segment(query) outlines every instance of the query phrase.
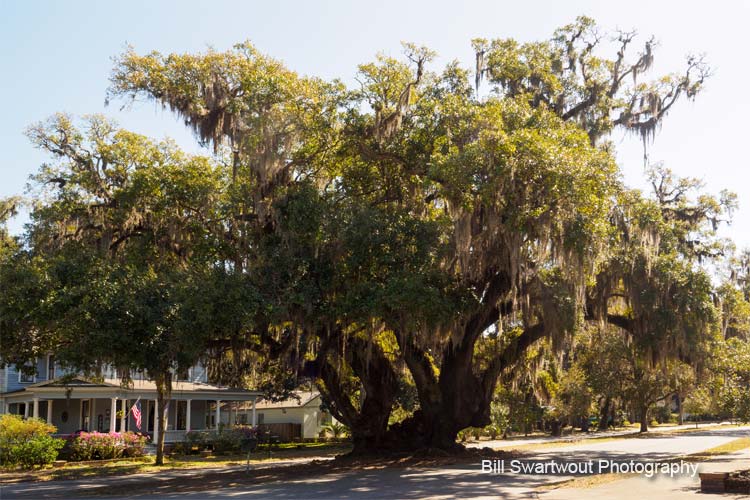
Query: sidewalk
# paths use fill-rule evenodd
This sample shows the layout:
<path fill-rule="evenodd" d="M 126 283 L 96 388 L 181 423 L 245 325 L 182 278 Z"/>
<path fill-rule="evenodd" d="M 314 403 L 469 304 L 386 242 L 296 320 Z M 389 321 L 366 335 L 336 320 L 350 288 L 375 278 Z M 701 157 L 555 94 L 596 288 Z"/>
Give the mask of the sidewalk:
<path fill-rule="evenodd" d="M 683 476 L 672 478 L 665 476 L 657 476 L 651 479 L 641 476 L 614 481 L 590 488 L 563 488 L 537 493 L 537 498 L 541 500 L 576 500 L 599 499 L 605 498 L 609 500 L 642 499 L 657 498 L 661 500 L 698 500 L 716 498 L 723 500 L 733 500 L 748 499 L 747 495 L 741 494 L 706 495 L 700 492 L 700 480 L 697 474 L 695 477 Z M 698 472 L 727 472 L 750 468 L 750 450 L 747 449 L 736 453 L 714 457 L 710 461 L 700 463 Z"/>

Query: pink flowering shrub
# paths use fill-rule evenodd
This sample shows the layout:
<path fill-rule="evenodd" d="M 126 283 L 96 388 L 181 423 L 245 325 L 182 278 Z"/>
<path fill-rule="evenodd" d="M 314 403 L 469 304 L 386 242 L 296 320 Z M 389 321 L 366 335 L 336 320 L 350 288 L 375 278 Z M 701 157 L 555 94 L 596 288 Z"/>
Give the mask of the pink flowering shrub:
<path fill-rule="evenodd" d="M 76 461 L 97 460 L 103 460 L 124 457 L 143 456 L 147 437 L 142 435 L 131 432 L 117 433 L 83 432 L 71 436 L 69 440 L 68 455 L 70 460 Z"/>
<path fill-rule="evenodd" d="M 130 432 L 126 432 L 121 434 L 124 446 L 123 456 L 128 457 L 139 457 L 144 455 L 145 450 L 145 446 L 149 438 L 145 435 L 138 433 Z"/>

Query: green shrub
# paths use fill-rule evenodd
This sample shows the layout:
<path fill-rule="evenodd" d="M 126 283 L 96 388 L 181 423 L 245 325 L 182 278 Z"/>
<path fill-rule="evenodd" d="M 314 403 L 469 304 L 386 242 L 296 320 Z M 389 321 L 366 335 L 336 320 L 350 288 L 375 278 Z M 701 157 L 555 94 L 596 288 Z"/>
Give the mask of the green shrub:
<path fill-rule="evenodd" d="M 457 439 L 461 442 L 466 442 L 467 438 L 467 434 L 466 429 L 459 431 L 457 435 Z"/>
<path fill-rule="evenodd" d="M 334 440 L 339 440 L 339 439 L 347 437 L 350 433 L 349 429 L 343 424 L 336 422 L 323 426 L 323 430 L 333 436 Z"/>
<path fill-rule="evenodd" d="M 240 451 L 240 438 L 239 434 L 225 430 L 214 434 L 212 437 L 212 443 L 214 452 L 219 453 Z"/>
<path fill-rule="evenodd" d="M 250 439 L 257 439 L 257 429 L 247 426 L 236 426 L 232 428 L 227 428 L 221 427 L 218 431 L 214 430 L 202 431 L 191 431 L 186 434 L 187 445 L 191 449 L 195 446 L 201 449 L 211 447 L 213 451 L 218 453 L 231 452 L 241 452 L 243 441 Z"/>
<path fill-rule="evenodd" d="M 64 440 L 55 438 L 50 435 L 56 431 L 55 427 L 39 419 L 31 419 L 23 420 L 19 415 L 0 415 L 0 465 L 7 467 L 18 466 L 27 467 L 42 466 L 50 464 L 57 458 L 58 452 L 64 445 Z"/>
<path fill-rule="evenodd" d="M 492 424 L 484 428 L 486 434 L 489 436 L 491 440 L 495 440 L 498 436 L 502 434 L 501 428 L 497 425 Z"/>
<path fill-rule="evenodd" d="M 186 442 L 190 448 L 196 447 L 199 449 L 204 449 L 208 444 L 208 431 L 190 431 L 186 433 Z"/>
<path fill-rule="evenodd" d="M 661 424 L 669 422 L 671 417 L 671 409 L 667 406 L 657 406 L 652 409 L 652 413 L 653 417 L 657 422 Z"/>
<path fill-rule="evenodd" d="M 181 442 L 176 442 L 172 443 L 172 450 L 175 455 L 186 455 L 190 454 L 192 446 L 186 441 Z"/>

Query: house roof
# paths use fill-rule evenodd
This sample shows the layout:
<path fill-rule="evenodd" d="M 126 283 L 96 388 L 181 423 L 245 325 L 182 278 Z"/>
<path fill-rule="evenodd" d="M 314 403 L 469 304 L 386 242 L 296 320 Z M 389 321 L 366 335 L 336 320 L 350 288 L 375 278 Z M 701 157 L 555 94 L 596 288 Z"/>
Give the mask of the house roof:
<path fill-rule="evenodd" d="M 108 387 L 128 389 L 138 391 L 144 390 L 147 391 L 156 390 L 156 383 L 150 380 L 134 380 L 129 384 L 124 387 L 119 379 L 104 379 L 99 381 L 77 377 L 67 380 L 60 378 L 40 382 L 26 386 L 27 389 L 46 387 Z M 232 389 L 225 387 L 209 384 L 196 382 L 176 381 L 172 383 L 172 391 L 192 391 L 215 390 L 224 390 L 241 391 L 244 389 Z"/>
<path fill-rule="evenodd" d="M 305 407 L 319 397 L 320 393 L 316 391 L 296 391 L 292 393 L 296 396 L 285 400 L 277 402 L 273 402 L 268 400 L 259 400 L 256 405 L 256 409 L 260 410 L 269 409 L 279 409 L 284 408 L 284 409 Z"/>
<path fill-rule="evenodd" d="M 61 378 L 31 384 L 17 391 L 5 393 L 7 396 L 38 392 L 48 394 L 58 389 L 62 391 L 77 390 L 90 391 L 88 390 L 109 392 L 109 390 L 127 394 L 156 393 L 156 383 L 150 380 L 134 380 L 127 386 L 122 385 L 120 379 L 114 379 L 92 380 L 81 377 L 71 379 Z M 172 394 L 185 396 L 185 393 L 211 394 L 219 398 L 224 394 L 231 396 L 243 395 L 256 396 L 261 392 L 238 388 L 231 388 L 197 382 L 175 381 L 172 385 Z"/>
<path fill-rule="evenodd" d="M 66 380 L 62 378 L 58 378 L 50 380 L 47 380 L 31 384 L 20 390 L 44 387 L 108 387 L 111 385 L 104 382 L 99 382 L 90 380 L 83 378 L 77 377 L 72 379 Z"/>

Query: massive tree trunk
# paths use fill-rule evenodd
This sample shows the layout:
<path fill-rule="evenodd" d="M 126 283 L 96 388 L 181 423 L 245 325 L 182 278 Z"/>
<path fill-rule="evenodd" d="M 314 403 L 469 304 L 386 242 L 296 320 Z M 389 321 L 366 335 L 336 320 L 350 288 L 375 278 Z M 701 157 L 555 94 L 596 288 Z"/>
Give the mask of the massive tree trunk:
<path fill-rule="evenodd" d="M 392 364 L 377 344 L 355 335 L 347 337 L 345 355 L 338 347 L 342 337 L 341 332 L 317 332 L 323 340 L 318 359 L 322 383 L 321 391 L 332 404 L 335 417 L 350 427 L 355 451 L 436 448 L 449 451 L 463 448 L 456 441 L 457 432 L 467 427 L 483 427 L 491 423 L 490 407 L 500 373 L 519 359 L 531 345 L 546 334 L 543 323 L 528 327 L 492 358 L 480 364 L 475 357 L 475 346 L 482 334 L 495 322 L 505 305 L 499 305 L 499 299 L 510 290 L 510 280 L 506 275 L 496 274 L 485 294 L 483 303 L 457 328 L 461 329 L 438 351 L 419 343 L 415 334 L 395 328 L 394 332 L 401 355 L 412 376 L 418 393 L 419 409 L 410 417 L 389 429 L 387 424 L 398 387 L 398 379 Z M 359 408 L 355 408 L 343 383 L 339 366 L 343 361 L 349 366 L 365 389 Z"/>
<path fill-rule="evenodd" d="M 424 353 L 408 353 L 407 362 L 416 382 L 421 407 L 414 415 L 392 429 L 393 440 L 408 449 L 432 448 L 451 450 L 462 448 L 456 441 L 457 432 L 467 427 L 484 427 L 490 423 L 490 406 L 494 384 L 486 388 L 481 377 L 472 371 L 472 353 L 460 348 L 445 355 L 439 377 L 435 376 Z"/>
<path fill-rule="evenodd" d="M 400 344 L 405 361 L 414 379 L 419 396 L 420 408 L 414 415 L 389 430 L 390 440 L 407 449 L 436 448 L 450 451 L 462 448 L 456 441 L 457 433 L 467 427 L 483 427 L 491 423 L 490 414 L 491 402 L 500 373 L 522 355 L 529 346 L 544 335 L 543 325 L 539 324 L 527 329 L 489 363 L 485 370 L 478 373 L 475 368 L 474 349 L 478 335 L 467 335 L 457 347 L 445 349 L 439 375 L 435 375 L 435 369 L 426 352 L 411 344 L 402 336 Z M 469 325 L 469 328 L 480 328 L 484 332 L 483 323 Z"/>
<path fill-rule="evenodd" d="M 386 441 L 386 434 L 388 423 L 398 389 L 398 379 L 391 363 L 377 344 L 356 337 L 348 340 L 346 360 L 329 356 L 332 352 L 327 346 L 323 346 L 318 356 L 320 375 L 323 385 L 319 384 L 319 389 L 326 399 L 332 406 L 331 410 L 335 417 L 349 427 L 353 443 L 353 453 L 358 454 L 390 448 Z M 353 404 L 341 378 L 340 369 L 344 360 L 359 379 L 362 388 L 359 409 Z"/>

